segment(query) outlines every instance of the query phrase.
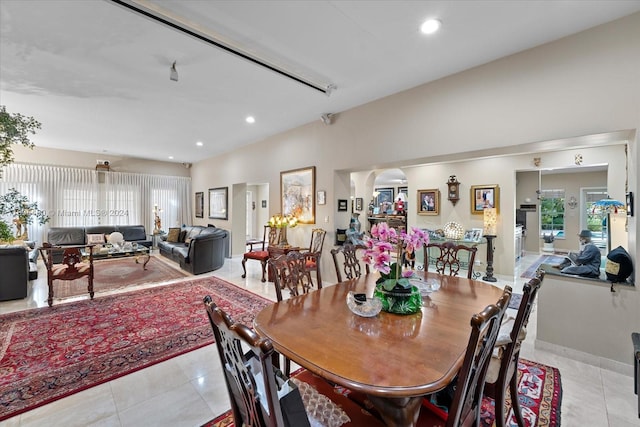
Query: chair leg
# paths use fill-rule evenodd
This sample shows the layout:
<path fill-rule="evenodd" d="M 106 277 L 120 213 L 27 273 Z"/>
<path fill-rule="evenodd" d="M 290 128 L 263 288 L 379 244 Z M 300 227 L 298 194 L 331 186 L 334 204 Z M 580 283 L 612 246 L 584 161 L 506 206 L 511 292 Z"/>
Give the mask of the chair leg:
<path fill-rule="evenodd" d="M 261 261 L 262 267 L 262 275 L 261 282 L 265 282 L 266 280 L 266 261 Z"/>
<path fill-rule="evenodd" d="M 48 306 L 51 307 L 52 305 L 54 293 L 53 290 L 53 281 L 50 277 L 48 280 L 48 298 L 47 303 L 48 301 Z"/>
<path fill-rule="evenodd" d="M 320 266 L 318 265 L 317 264 L 316 269 L 317 282 L 318 289 L 322 289 L 322 281 L 321 277 Z"/>
<path fill-rule="evenodd" d="M 88 277 L 88 292 L 90 296 L 90 299 L 93 299 L 94 295 L 93 276 L 91 275 L 89 276 Z"/>
<path fill-rule="evenodd" d="M 245 257 L 242 261 L 242 263 L 243 273 L 241 277 L 244 278 L 246 278 L 246 269 L 245 262 L 246 264 L 246 259 Z"/>
<path fill-rule="evenodd" d="M 525 425 L 518 397 L 518 373 L 516 368 L 513 374 L 511 379 L 509 382 L 510 393 L 512 405 L 512 409 L 518 425 L 520 427 L 525 427 Z"/>

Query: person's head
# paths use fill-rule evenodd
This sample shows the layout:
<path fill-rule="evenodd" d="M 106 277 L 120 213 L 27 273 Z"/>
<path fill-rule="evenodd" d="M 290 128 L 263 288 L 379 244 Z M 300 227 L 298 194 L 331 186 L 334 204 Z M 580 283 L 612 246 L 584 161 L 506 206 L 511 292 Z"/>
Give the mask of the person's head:
<path fill-rule="evenodd" d="M 590 230 L 582 230 L 579 234 L 579 239 L 582 244 L 590 243 L 591 242 L 592 234 Z"/>

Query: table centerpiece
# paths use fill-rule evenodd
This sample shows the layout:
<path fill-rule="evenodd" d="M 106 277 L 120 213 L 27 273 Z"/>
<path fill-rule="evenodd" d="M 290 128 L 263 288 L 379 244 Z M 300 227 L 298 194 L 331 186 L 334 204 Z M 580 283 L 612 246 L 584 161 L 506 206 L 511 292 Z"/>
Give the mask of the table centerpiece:
<path fill-rule="evenodd" d="M 422 301 L 419 289 L 410 283 L 415 274 L 413 270 L 402 271 L 401 259 L 403 250 L 411 253 L 429 242 L 429 235 L 420 229 L 413 226 L 408 234 L 404 230 L 398 231 L 390 226 L 385 222 L 372 225 L 371 236 L 365 240 L 366 247 L 363 260 L 372 265 L 380 274 L 373 295 L 382 301 L 382 311 L 399 314 L 412 314 L 420 311 Z M 392 251 L 396 256 L 396 261 L 392 262 Z"/>

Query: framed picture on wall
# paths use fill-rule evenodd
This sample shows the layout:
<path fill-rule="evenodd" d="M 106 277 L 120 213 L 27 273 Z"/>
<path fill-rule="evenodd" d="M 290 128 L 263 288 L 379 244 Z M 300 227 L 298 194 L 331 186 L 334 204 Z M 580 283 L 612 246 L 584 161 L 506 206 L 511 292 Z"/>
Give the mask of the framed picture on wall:
<path fill-rule="evenodd" d="M 317 192 L 317 204 L 320 205 L 325 205 L 326 203 L 326 191 L 322 190 Z"/>
<path fill-rule="evenodd" d="M 483 214 L 484 208 L 496 208 L 499 214 L 499 189 L 498 185 L 476 185 L 471 187 L 470 194 L 471 214 Z"/>
<path fill-rule="evenodd" d="M 261 206 L 262 208 L 266 208 L 267 206 L 267 200 L 262 200 L 261 202 Z"/>
<path fill-rule="evenodd" d="M 377 193 L 376 201 L 376 206 L 380 209 L 380 213 L 390 213 L 393 211 L 394 199 L 395 192 L 394 188 L 375 188 L 375 192 Z"/>
<path fill-rule="evenodd" d="M 219 188 L 215 188 L 209 189 L 209 219 L 219 219 L 228 220 L 228 187 L 221 187 Z"/>
<path fill-rule="evenodd" d="M 348 203 L 347 199 L 338 199 L 338 211 L 342 212 L 343 211 L 347 211 L 348 209 Z"/>
<path fill-rule="evenodd" d="M 195 195 L 195 217 L 198 218 L 203 218 L 204 216 L 204 193 L 202 192 L 196 192 Z"/>
<path fill-rule="evenodd" d="M 363 207 L 363 198 L 356 198 L 355 201 L 355 210 L 358 211 L 362 211 Z"/>
<path fill-rule="evenodd" d="M 418 215 L 439 215 L 440 205 L 440 193 L 438 189 L 426 189 L 422 190 L 417 190 L 417 211 Z"/>
<path fill-rule="evenodd" d="M 281 180 L 281 209 L 284 216 L 291 215 L 295 216 L 300 223 L 309 224 L 315 224 L 315 166 L 305 168 L 281 172 L 280 176 Z"/>

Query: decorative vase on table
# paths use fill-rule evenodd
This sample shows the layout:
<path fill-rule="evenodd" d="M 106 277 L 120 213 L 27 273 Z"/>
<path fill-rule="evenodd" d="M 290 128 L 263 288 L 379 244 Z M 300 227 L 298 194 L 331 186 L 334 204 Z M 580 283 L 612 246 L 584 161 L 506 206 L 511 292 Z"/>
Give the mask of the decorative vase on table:
<path fill-rule="evenodd" d="M 373 225 L 371 231 L 371 237 L 367 239 L 365 243 L 367 248 L 363 258 L 365 262 L 374 264 L 374 268 L 380 272 L 380 277 L 376 282 L 376 287 L 374 291 L 374 296 L 382 300 L 382 311 L 398 314 L 412 314 L 420 311 L 422 304 L 421 294 L 418 288 L 410 283 L 410 279 L 416 274 L 410 270 L 402 272 L 402 265 L 398 262 L 404 249 L 411 252 L 429 242 L 429 236 L 421 229 L 413 228 L 408 235 L 404 230 L 400 231 L 390 227 L 384 222 Z M 391 253 L 394 249 L 396 253 L 396 262 L 391 262 Z"/>

